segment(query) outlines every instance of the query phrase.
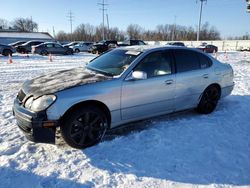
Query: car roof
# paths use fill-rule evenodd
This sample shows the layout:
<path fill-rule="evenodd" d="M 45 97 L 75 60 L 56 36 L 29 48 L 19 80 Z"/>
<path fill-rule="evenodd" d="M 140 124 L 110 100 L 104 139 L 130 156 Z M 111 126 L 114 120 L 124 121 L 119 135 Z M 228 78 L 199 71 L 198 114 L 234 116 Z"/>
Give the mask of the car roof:
<path fill-rule="evenodd" d="M 160 49 L 158 50 L 163 49 L 191 49 L 193 48 L 189 48 L 180 46 L 164 45 L 134 45 L 136 46 L 132 46 L 120 47 L 120 49 L 130 50 L 143 52 L 155 49 Z"/>

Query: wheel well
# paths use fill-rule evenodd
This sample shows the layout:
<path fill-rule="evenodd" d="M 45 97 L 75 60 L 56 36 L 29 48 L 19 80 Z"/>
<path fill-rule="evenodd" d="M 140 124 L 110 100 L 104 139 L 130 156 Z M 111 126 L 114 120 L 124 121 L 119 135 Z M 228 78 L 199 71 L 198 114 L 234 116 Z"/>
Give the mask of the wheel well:
<path fill-rule="evenodd" d="M 204 91 L 209 87 L 213 86 L 217 88 L 219 92 L 219 96 L 221 97 L 221 87 L 218 83 L 214 83 L 212 84 L 211 84 L 205 88 L 205 89 L 200 96 L 199 99 L 200 100 L 202 96 Z"/>
<path fill-rule="evenodd" d="M 221 86 L 219 84 L 215 83 L 212 84 L 207 87 L 213 86 L 217 88 L 219 92 L 219 96 L 221 97 Z"/>
<path fill-rule="evenodd" d="M 108 120 L 108 122 L 109 126 L 108 124 L 109 128 L 111 124 L 111 114 L 109 108 L 103 103 L 99 101 L 93 100 L 88 100 L 90 101 L 86 101 L 78 103 L 69 108 L 64 114 L 61 119 L 65 118 L 68 115 L 74 111 L 75 109 L 80 108 L 86 106 L 94 106 L 100 108 L 105 114 Z"/>

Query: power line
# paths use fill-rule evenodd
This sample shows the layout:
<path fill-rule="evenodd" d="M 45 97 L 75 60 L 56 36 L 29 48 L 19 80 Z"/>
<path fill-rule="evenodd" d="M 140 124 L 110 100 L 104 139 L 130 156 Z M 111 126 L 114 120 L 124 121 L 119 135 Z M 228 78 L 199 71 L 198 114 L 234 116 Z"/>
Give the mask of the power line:
<path fill-rule="evenodd" d="M 105 37 L 105 22 L 104 24 L 105 20 L 105 15 L 104 17 L 105 13 L 105 11 L 108 9 L 105 8 L 108 4 L 105 3 L 105 0 L 102 0 L 102 3 L 98 3 L 98 5 L 99 5 L 103 8 L 99 9 L 102 11 L 102 37 L 104 41 Z"/>
<path fill-rule="evenodd" d="M 68 16 L 67 17 L 70 23 L 71 33 L 71 37 L 73 37 L 72 32 L 72 25 L 74 16 L 73 15 L 72 11 L 70 9 Z"/>
<path fill-rule="evenodd" d="M 200 0 L 201 5 L 200 6 L 200 11 L 199 22 L 197 34 L 197 41 L 199 41 L 200 33 L 201 20 L 202 16 L 203 4 L 205 2 L 207 2 L 207 0 Z"/>

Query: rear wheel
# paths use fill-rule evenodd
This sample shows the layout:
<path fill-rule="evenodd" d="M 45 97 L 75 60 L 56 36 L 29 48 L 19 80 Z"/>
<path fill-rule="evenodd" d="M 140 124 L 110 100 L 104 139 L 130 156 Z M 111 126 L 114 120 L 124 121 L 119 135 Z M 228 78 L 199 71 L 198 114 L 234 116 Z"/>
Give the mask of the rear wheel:
<path fill-rule="evenodd" d="M 43 50 L 41 53 L 41 55 L 45 56 L 49 54 L 48 53 L 46 50 Z"/>
<path fill-rule="evenodd" d="M 85 107 L 81 108 L 77 108 L 69 115 L 65 117 L 63 122 L 61 126 L 60 127 L 62 136 L 66 143 L 72 147 L 76 148 L 81 149 L 94 145 L 101 141 L 101 140 L 105 134 L 106 131 L 108 126 L 108 121 L 106 116 L 104 112 L 98 108 L 96 107 Z"/>
<path fill-rule="evenodd" d="M 80 50 L 79 49 L 75 49 L 76 54 L 77 53 L 80 53 Z"/>
<path fill-rule="evenodd" d="M 218 101 L 220 98 L 220 91 L 217 86 L 211 85 L 204 91 L 200 101 L 198 105 L 197 110 L 199 113 L 206 114 L 212 113 L 215 109 L 217 105 Z"/>
<path fill-rule="evenodd" d="M 8 55 L 12 56 L 12 51 L 8 49 L 7 49 L 3 51 L 3 55 L 6 56 L 10 56 Z"/>

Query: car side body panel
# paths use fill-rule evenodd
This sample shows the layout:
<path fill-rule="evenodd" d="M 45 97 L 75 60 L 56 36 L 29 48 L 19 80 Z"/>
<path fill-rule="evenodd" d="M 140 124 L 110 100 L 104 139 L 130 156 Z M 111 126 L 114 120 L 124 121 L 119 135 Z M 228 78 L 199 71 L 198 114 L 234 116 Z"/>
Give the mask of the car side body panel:
<path fill-rule="evenodd" d="M 112 128 L 125 123 L 143 119 L 172 112 L 196 107 L 204 90 L 211 84 L 216 84 L 220 85 L 222 93 L 221 97 L 223 97 L 230 94 L 233 88 L 233 72 L 231 66 L 226 64 L 222 64 L 213 58 L 208 56 L 213 62 L 209 68 L 157 77 L 144 80 L 128 81 L 126 79 L 131 73 L 136 65 L 148 54 L 155 51 L 164 50 L 169 48 L 149 49 L 136 59 L 132 63 L 128 69 L 124 71 L 121 75 L 111 80 L 78 86 L 63 90 L 56 93 L 57 99 L 54 104 L 47 109 L 47 116 L 49 120 L 59 120 L 72 106 L 88 101 L 98 101 L 106 105 L 110 112 L 111 116 L 111 123 L 110 127 Z M 166 85 L 165 81 L 172 80 L 174 82 L 170 85 Z"/>

